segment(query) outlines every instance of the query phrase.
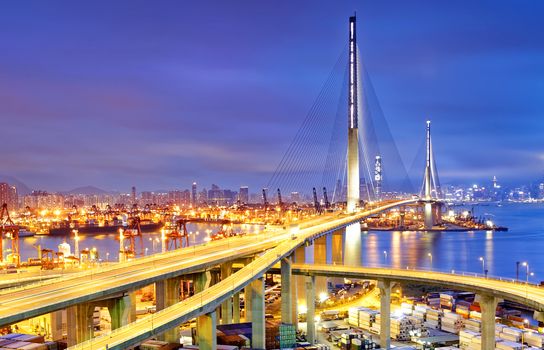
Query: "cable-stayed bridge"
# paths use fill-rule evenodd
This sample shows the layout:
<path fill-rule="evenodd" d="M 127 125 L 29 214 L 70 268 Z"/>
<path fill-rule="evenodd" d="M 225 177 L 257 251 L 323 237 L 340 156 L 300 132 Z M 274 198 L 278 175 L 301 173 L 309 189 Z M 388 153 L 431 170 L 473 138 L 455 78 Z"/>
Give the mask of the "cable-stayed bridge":
<path fill-rule="evenodd" d="M 34 285 L 0 291 L 0 326 L 67 308 L 70 321 L 68 342 L 72 349 L 126 349 L 154 336 L 178 342 L 177 325 L 197 317 L 198 340 L 200 349 L 214 349 L 216 345 L 216 323 L 240 323 L 240 292 L 245 294 L 244 319 L 252 323 L 252 348 L 265 349 L 264 281 L 263 277 L 269 270 L 279 265 L 282 277 L 282 321 L 291 324 L 296 323 L 296 305 L 304 293 L 308 310 L 308 338 L 315 341 L 315 325 L 311 316 L 315 311 L 316 276 L 338 276 L 338 270 L 321 266 L 313 268 L 306 264 L 317 257 L 305 257 L 304 247 L 332 236 L 341 236 L 341 248 L 332 252 L 334 260 L 354 267 L 352 274 L 371 276 L 379 281 L 382 308 L 381 343 L 384 348 L 389 348 L 389 311 L 391 282 L 399 279 L 441 284 L 446 277 L 442 274 L 430 271 L 398 271 L 387 268 L 368 270 L 360 269 L 360 251 L 351 256 L 345 254 L 346 247 L 352 245 L 357 235 L 342 234 L 344 230 L 361 233 L 359 223 L 364 219 L 399 206 L 418 203 L 424 207 L 425 227 L 432 228 L 439 214 L 441 200 L 440 184 L 432 150 L 430 122 L 426 126 L 426 161 L 424 165 L 423 184 L 419 196 L 411 195 L 410 182 L 360 57 L 356 39 L 356 17 L 350 17 L 346 52 L 342 54 L 318 97 L 266 187 L 278 194 L 277 203 L 282 206 L 282 191 L 293 199 L 295 193 L 312 195 L 317 210 L 322 201 L 328 210 L 290 227 L 285 226 L 256 235 L 230 238 L 196 247 L 187 247 L 101 269 L 84 272 Z M 494 309 L 499 298 L 510 298 L 544 312 L 544 296 L 538 288 L 504 281 L 492 281 L 482 276 L 470 277 L 448 274 L 448 285 L 477 291 L 481 295 L 484 326 L 482 349 L 494 349 Z M 134 290 L 155 283 L 158 313 L 136 320 L 134 313 Z M 112 333 L 94 339 L 88 325 L 92 320 L 92 310 L 96 305 L 107 306 L 112 316 Z M 180 302 L 180 278 L 192 280 L 195 287 L 195 295 Z M 293 260 L 299 273 L 307 274 L 304 290 L 294 291 Z M 269 193 L 263 189 L 263 200 L 267 205 Z M 233 274 L 233 264 L 243 265 L 240 270 Z M 319 201 L 317 189 L 323 189 L 323 198 Z M 217 267 L 220 273 L 210 272 Z M 365 205 L 373 201 L 372 207 Z"/>

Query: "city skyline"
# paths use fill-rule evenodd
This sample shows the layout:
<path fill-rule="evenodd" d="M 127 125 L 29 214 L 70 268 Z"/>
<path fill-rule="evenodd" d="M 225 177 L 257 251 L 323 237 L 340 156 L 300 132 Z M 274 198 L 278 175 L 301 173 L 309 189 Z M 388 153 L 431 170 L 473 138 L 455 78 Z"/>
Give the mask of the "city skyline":
<path fill-rule="evenodd" d="M 445 182 L 469 183 L 497 176 L 505 184 L 541 179 L 544 150 L 538 141 L 543 128 L 539 113 L 542 102 L 537 97 L 544 74 L 538 58 L 544 52 L 538 34 L 542 25 L 538 19 L 540 4 L 525 2 L 510 14 L 511 2 L 448 4 L 422 2 L 411 6 L 395 1 L 392 6 L 350 2 L 341 4 L 321 3 L 308 9 L 303 3 L 257 6 L 241 1 L 228 6 L 220 2 L 203 5 L 162 2 L 151 9 L 137 2 L 128 14 L 123 13 L 128 3 L 119 2 L 114 5 L 62 3 L 58 8 L 35 2 L 4 4 L 2 29 L 15 35 L 2 38 L 6 53 L 0 60 L 3 78 L 0 84 L 0 117 L 5 123 L 5 156 L 0 174 L 15 177 L 33 189 L 68 190 L 75 187 L 93 185 L 108 190 L 127 191 L 132 184 L 145 191 L 189 186 L 192 181 L 234 188 L 246 184 L 253 188 L 264 187 L 301 123 L 342 48 L 345 37 L 345 16 L 358 11 L 360 49 L 407 169 L 421 141 L 422 124 L 429 116 L 433 121 L 438 169 Z"/>

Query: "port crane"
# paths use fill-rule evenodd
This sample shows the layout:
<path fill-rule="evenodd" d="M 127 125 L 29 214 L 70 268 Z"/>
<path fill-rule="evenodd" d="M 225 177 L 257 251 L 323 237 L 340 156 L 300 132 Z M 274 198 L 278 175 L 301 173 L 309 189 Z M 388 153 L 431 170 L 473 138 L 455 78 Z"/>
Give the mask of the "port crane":
<path fill-rule="evenodd" d="M 128 240 L 129 244 L 128 249 L 124 249 L 120 252 L 125 255 L 125 258 L 136 258 L 138 254 L 140 256 L 144 256 L 143 238 L 140 223 L 140 217 L 135 215 L 129 218 L 129 224 L 127 229 L 123 230 L 121 229 L 120 241 L 120 246 L 124 248 L 124 242 Z M 137 238 L 139 242 L 139 252 L 136 251 L 136 242 Z"/>
<path fill-rule="evenodd" d="M 322 209 L 317 197 L 317 194 L 316 189 L 317 188 L 313 187 L 313 195 L 314 207 L 317 213 L 320 214 L 322 213 Z"/>
<path fill-rule="evenodd" d="M 11 239 L 11 253 L 7 257 L 11 257 L 7 261 L 14 264 L 19 267 L 20 261 L 19 231 L 19 226 L 14 223 L 11 218 L 9 212 L 8 207 L 6 202 L 2 206 L 0 214 L 0 262 L 3 262 L 3 239 Z"/>
<path fill-rule="evenodd" d="M 176 221 L 176 225 L 175 229 L 165 234 L 166 241 L 166 245 L 168 250 L 174 250 L 180 248 L 189 246 L 189 237 L 186 224 L 190 220 L 184 219 L 180 219 Z"/>

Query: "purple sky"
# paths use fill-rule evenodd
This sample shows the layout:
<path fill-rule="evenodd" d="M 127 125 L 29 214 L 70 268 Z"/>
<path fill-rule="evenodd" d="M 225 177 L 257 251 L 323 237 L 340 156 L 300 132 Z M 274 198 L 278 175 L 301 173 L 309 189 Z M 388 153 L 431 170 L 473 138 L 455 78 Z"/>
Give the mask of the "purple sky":
<path fill-rule="evenodd" d="M 212 182 L 228 188 L 248 184 L 254 188 L 265 185 L 314 100 L 347 40 L 347 17 L 357 10 L 360 48 L 382 106 L 408 168 L 423 138 L 424 119 L 433 119 L 434 147 L 442 182 L 470 182 L 495 176 L 506 182 L 539 178 L 544 172 L 544 2 L 538 1 L 153 1 L 10 1 L 0 4 L 0 118 L 2 122 L 2 152 L 0 174 L 14 176 L 36 189 L 63 190 L 90 184 L 110 190 L 127 191 L 132 184 L 140 189 L 187 188 L 194 179 L 208 188 Z"/>

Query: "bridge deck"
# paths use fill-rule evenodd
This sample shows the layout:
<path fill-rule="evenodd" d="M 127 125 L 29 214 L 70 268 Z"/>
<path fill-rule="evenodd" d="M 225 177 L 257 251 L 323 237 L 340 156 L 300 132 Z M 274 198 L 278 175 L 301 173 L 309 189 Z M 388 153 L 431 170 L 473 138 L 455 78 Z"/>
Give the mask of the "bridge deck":
<path fill-rule="evenodd" d="M 353 266 L 340 265 L 292 264 L 292 270 L 293 274 L 313 275 L 335 277 L 341 277 L 358 279 L 387 280 L 403 282 L 408 282 L 443 286 L 449 288 L 487 294 L 499 298 L 506 299 L 517 302 L 539 311 L 544 310 L 544 289 L 532 284 L 520 283 L 513 282 L 509 279 L 505 280 L 460 274 L 421 270 L 384 268 Z"/>

